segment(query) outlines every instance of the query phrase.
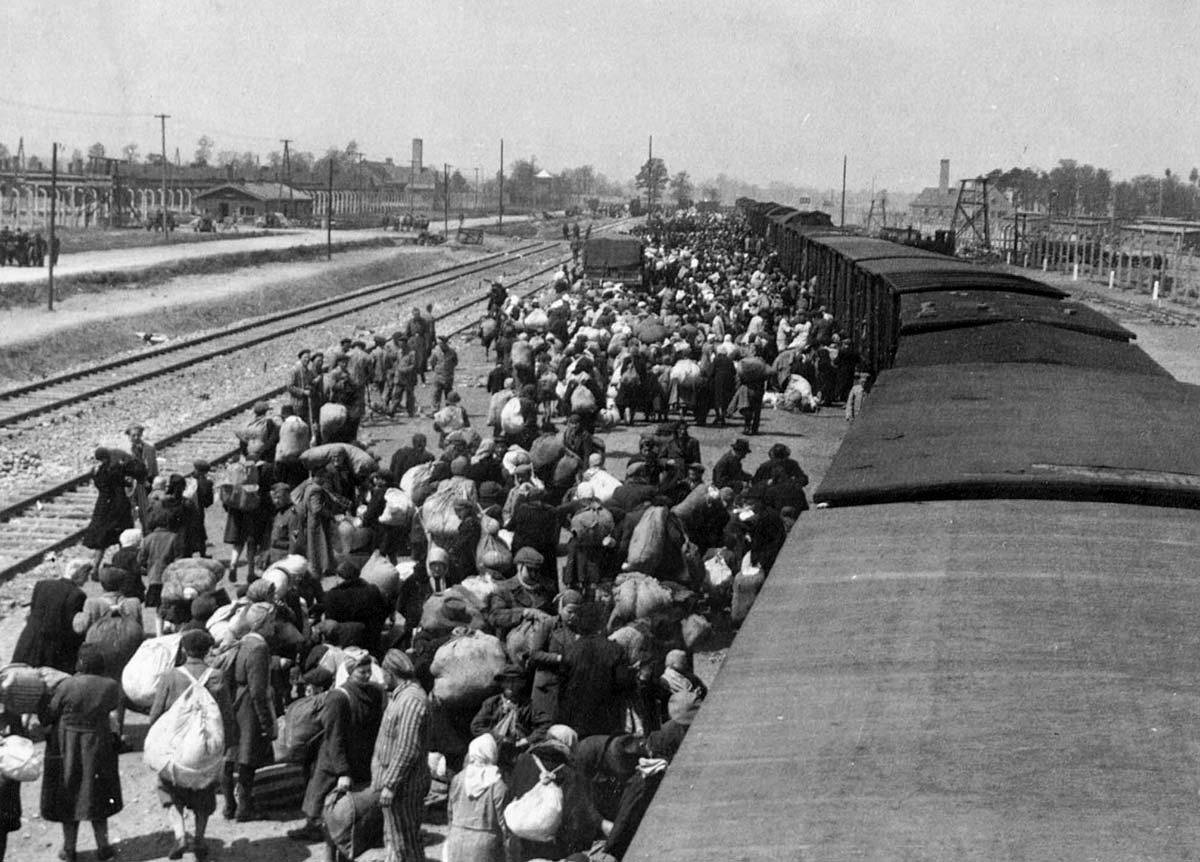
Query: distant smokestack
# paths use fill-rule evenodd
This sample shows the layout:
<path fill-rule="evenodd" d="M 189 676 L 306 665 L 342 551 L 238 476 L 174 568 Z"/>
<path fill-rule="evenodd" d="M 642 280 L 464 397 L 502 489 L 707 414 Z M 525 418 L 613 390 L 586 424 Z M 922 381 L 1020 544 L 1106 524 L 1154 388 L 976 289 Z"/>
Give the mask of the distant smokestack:
<path fill-rule="evenodd" d="M 947 194 L 949 189 L 950 163 L 950 159 L 942 159 L 940 162 L 939 185 L 939 191 L 943 196 Z"/>
<path fill-rule="evenodd" d="M 414 176 L 419 175 L 423 166 L 423 140 L 419 138 L 414 138 L 412 142 L 412 168 Z"/>

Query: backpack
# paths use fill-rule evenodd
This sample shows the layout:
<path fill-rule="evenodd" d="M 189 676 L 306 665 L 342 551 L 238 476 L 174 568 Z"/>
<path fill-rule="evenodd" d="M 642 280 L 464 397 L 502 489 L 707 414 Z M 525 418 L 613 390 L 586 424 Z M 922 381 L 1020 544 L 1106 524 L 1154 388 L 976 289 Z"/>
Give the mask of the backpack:
<path fill-rule="evenodd" d="M 258 465 L 241 461 L 226 464 L 216 475 L 214 483 L 218 491 L 220 502 L 228 509 L 247 512 L 256 511 L 260 505 Z"/>
<path fill-rule="evenodd" d="M 594 393 L 584 383 L 578 383 L 570 394 L 570 407 L 573 412 L 585 412 L 594 411 L 597 405 Z"/>
<path fill-rule="evenodd" d="M 108 615 L 94 621 L 87 631 L 84 639 L 85 643 L 98 645 L 101 649 L 104 661 L 104 674 L 118 680 L 125 666 L 139 648 L 144 638 L 144 633 L 140 620 L 124 616 L 119 606 L 111 605 Z"/>
<path fill-rule="evenodd" d="M 541 780 L 520 797 L 509 803 L 504 810 L 504 819 L 512 833 L 522 839 L 540 842 L 549 842 L 554 840 L 562 823 L 564 802 L 562 789 L 552 778 L 560 767 L 548 771 L 537 755 L 532 755 L 540 773 Z"/>
<path fill-rule="evenodd" d="M 182 634 L 170 634 L 143 641 L 122 671 L 121 682 L 126 698 L 137 708 L 148 709 L 152 706 L 159 682 L 174 667 Z"/>
<path fill-rule="evenodd" d="M 663 546 L 666 536 L 667 507 L 657 507 L 651 506 L 645 510 L 633 531 L 628 550 L 627 559 L 629 570 L 653 575 L 661 559 Z"/>
<path fill-rule="evenodd" d="M 193 678 L 190 686 L 151 727 L 145 739 L 143 760 L 146 764 L 165 781 L 184 788 L 198 789 L 210 786 L 220 778 L 224 769 L 225 749 L 224 727 L 218 703 L 205 686 L 216 670 L 210 667 L 198 678 Z"/>
<path fill-rule="evenodd" d="M 613 517 L 610 511 L 599 505 L 589 505 L 579 510 L 570 519 L 570 531 L 574 534 L 578 547 L 600 547 L 604 539 L 612 535 L 615 525 Z"/>
<path fill-rule="evenodd" d="M 322 692 L 297 699 L 287 706 L 284 715 L 283 728 L 276 745 L 276 761 L 281 762 L 304 762 L 315 745 L 319 743 L 323 735 L 322 713 L 328 693 Z"/>

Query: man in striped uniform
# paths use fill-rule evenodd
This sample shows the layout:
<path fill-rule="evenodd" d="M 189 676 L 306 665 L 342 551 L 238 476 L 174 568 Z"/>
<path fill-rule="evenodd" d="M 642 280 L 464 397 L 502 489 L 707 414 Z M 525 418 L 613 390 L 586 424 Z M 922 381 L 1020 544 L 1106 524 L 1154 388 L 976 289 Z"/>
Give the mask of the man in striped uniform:
<path fill-rule="evenodd" d="M 382 665 L 398 682 L 385 709 L 374 750 L 371 767 L 373 789 L 380 791 L 388 862 L 415 862 L 424 858 L 421 830 L 425 800 L 431 782 L 428 764 L 429 713 L 426 695 L 416 679 L 413 665 L 405 654 L 397 650 L 390 650 Z"/>

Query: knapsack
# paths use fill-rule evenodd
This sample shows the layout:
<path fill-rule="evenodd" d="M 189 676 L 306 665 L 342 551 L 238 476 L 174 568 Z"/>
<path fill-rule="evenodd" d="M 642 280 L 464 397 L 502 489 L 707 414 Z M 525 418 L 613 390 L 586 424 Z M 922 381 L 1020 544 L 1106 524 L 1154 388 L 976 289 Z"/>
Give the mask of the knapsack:
<path fill-rule="evenodd" d="M 196 789 L 208 787 L 219 779 L 223 771 L 225 755 L 224 727 L 218 703 L 205 686 L 215 670 L 209 667 L 198 679 L 194 677 L 190 686 L 150 728 L 144 743 L 144 762 L 165 781 L 181 787 Z"/>
<path fill-rule="evenodd" d="M 237 461 L 225 465 L 219 472 L 214 481 L 218 491 L 220 502 L 229 509 L 240 511 L 256 511 L 260 506 L 258 465 L 242 461 Z"/>
<path fill-rule="evenodd" d="M 589 505 L 579 510 L 570 519 L 570 529 L 576 539 L 576 543 L 581 547 L 600 547 L 604 539 L 612 535 L 615 525 L 613 517 L 610 511 L 601 506 L 595 505 Z"/>

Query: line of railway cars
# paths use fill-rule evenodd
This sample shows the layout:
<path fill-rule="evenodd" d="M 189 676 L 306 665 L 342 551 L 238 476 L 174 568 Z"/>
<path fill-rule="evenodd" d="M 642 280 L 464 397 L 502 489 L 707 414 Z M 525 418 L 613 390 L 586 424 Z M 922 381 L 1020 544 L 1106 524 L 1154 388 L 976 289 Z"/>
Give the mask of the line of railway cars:
<path fill-rule="evenodd" d="M 1125 329 L 1038 281 L 824 228 L 791 224 L 773 234 L 784 266 L 799 277 L 818 276 L 819 299 L 863 343 L 876 383 L 813 498 L 819 505 L 795 526 L 625 858 L 640 860 L 1105 860 L 1194 858 L 1200 845 L 1200 452 L 1200 387 L 1179 383 L 1135 345 Z M 759 233 L 768 234 L 762 205 L 743 206 Z"/>

